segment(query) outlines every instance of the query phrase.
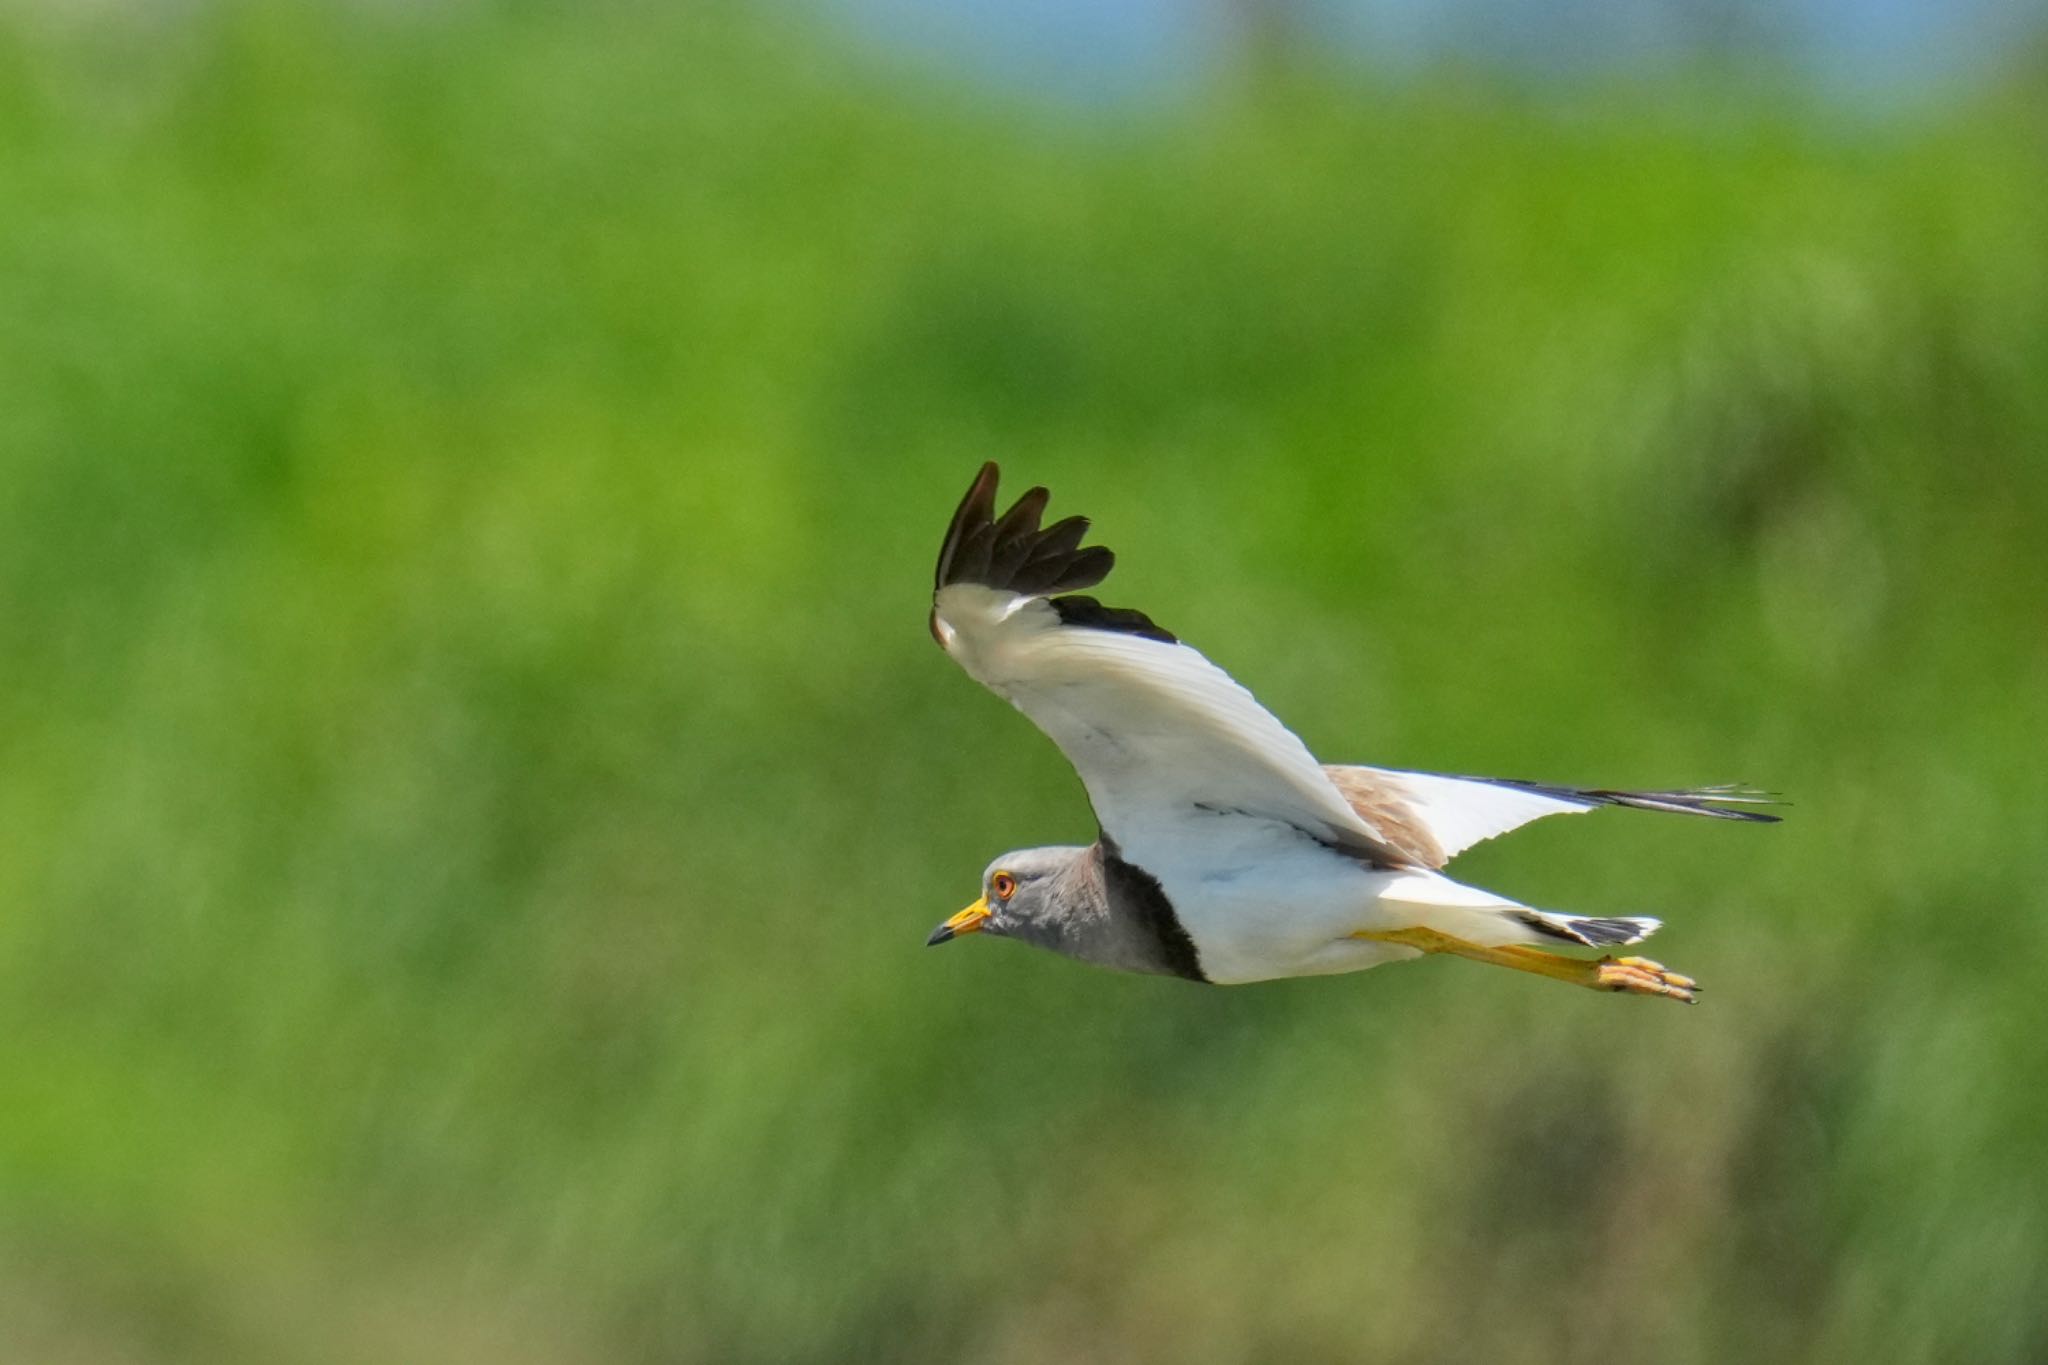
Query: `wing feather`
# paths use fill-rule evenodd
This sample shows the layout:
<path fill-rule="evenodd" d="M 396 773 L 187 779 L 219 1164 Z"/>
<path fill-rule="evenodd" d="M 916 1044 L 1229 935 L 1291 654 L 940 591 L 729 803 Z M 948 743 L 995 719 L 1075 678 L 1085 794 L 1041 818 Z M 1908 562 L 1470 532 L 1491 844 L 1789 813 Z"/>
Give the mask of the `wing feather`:
<path fill-rule="evenodd" d="M 1576 813 L 1609 805 L 1757 822 L 1775 822 L 1780 817 L 1744 807 L 1773 803 L 1766 795 L 1738 787 L 1712 787 L 1671 791 L 1640 792 L 1573 788 L 1509 779 L 1462 777 L 1351 765 L 1325 768 L 1331 780 L 1360 813 L 1377 821 L 1390 840 L 1424 866 L 1438 869 L 1471 846 L 1550 815 Z"/>
<path fill-rule="evenodd" d="M 995 515 L 996 466 L 985 465 L 956 512 L 939 557 L 931 622 L 935 638 L 969 674 L 1016 706 L 1052 739 L 1078 771 L 1102 825 L 1129 851 L 1144 845 L 1184 847 L 1231 816 L 1283 823 L 1336 849 L 1382 866 L 1416 865 L 1340 793 L 1301 741 L 1229 675 L 1136 609 L 1106 607 L 1091 597 L 1052 595 L 1099 583 L 1115 562 L 1109 549 L 1080 545 L 1088 522 L 1073 517 L 1039 530 L 1047 494 L 1034 487 L 998 519 Z"/>

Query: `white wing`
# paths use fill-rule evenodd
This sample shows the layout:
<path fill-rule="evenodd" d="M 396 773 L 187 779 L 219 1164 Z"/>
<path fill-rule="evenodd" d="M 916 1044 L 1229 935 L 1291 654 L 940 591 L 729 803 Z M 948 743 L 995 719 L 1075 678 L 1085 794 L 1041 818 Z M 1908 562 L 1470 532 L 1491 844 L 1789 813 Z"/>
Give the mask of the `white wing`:
<path fill-rule="evenodd" d="M 1722 803 L 1740 806 L 1770 803 L 1762 794 L 1731 786 L 1669 791 L 1624 791 L 1570 788 L 1509 779 L 1470 778 L 1359 766 L 1335 766 L 1325 769 L 1331 781 L 1363 815 L 1374 820 L 1402 850 L 1426 867 L 1438 868 L 1473 845 L 1550 815 L 1576 813 L 1608 805 L 1763 822 L 1774 822 L 1778 817 L 1750 810 L 1720 808 Z"/>
<path fill-rule="evenodd" d="M 1045 490 L 1032 489 L 999 522 L 993 518 L 995 466 L 986 465 L 955 517 L 940 559 L 932 618 L 934 636 L 969 674 L 1014 704 L 1051 737 L 1079 773 L 1105 833 L 1123 845 L 1186 848 L 1209 836 L 1222 836 L 1232 817 L 1291 826 L 1310 838 L 1382 866 L 1412 866 L 1341 794 L 1300 740 L 1222 670 L 1138 613 L 1059 593 L 1099 582 L 1114 562 L 1107 549 L 1077 547 L 1087 523 L 1077 517 L 1040 532 Z"/>

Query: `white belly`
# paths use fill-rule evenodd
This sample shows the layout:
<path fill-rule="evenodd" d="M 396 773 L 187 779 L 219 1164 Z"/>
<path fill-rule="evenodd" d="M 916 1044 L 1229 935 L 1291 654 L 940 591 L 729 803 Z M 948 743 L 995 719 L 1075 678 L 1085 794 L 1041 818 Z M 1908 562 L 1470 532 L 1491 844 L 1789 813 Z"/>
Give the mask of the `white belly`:
<path fill-rule="evenodd" d="M 1416 955 L 1412 949 L 1351 939 L 1359 929 L 1377 927 L 1383 916 L 1374 910 L 1380 894 L 1397 879 L 1330 851 L 1286 825 L 1237 819 L 1217 822 L 1206 839 L 1140 839 L 1120 846 L 1121 856 L 1156 877 L 1197 950 L 1205 977 L 1223 985 L 1293 976 L 1352 971 Z"/>

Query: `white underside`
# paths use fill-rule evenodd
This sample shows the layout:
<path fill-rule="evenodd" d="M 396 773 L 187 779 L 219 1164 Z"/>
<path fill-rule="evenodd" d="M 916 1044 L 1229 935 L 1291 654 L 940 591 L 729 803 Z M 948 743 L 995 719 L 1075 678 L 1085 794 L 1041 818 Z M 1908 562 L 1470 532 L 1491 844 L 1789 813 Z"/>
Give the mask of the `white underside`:
<path fill-rule="evenodd" d="M 1356 938 L 1358 934 L 1424 926 L 1485 946 L 1543 941 L 1543 936 L 1513 916 L 1521 904 L 1429 871 L 1378 871 L 1334 853 L 1285 825 L 1224 817 L 1199 849 L 1125 844 L 1123 857 L 1156 875 L 1197 950 L 1205 976 L 1222 985 L 1298 976 L 1351 972 L 1419 955 L 1415 949 Z"/>

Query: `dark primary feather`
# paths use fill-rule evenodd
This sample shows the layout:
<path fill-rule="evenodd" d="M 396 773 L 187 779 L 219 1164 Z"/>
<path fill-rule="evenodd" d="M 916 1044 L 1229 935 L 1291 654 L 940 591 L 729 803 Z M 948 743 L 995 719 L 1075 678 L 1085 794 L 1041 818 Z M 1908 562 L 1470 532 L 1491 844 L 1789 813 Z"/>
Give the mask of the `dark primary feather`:
<path fill-rule="evenodd" d="M 943 542 L 935 573 L 935 589 L 960 580 L 956 575 L 956 562 L 959 558 L 962 544 L 970 532 L 989 522 L 993 512 L 993 501 L 999 475 L 995 462 L 987 462 L 982 468 L 954 513 Z"/>
<path fill-rule="evenodd" d="M 1592 807 L 1603 805 L 1708 816 L 1716 818 L 1765 823 L 1780 822 L 1781 816 L 1754 810 L 1725 808 L 1782 804 L 1768 794 L 1732 784 L 1671 791 L 1625 791 L 1601 789 L 1580 789 L 1519 779 L 1466 777 L 1459 779 L 1527 791 Z"/>
<path fill-rule="evenodd" d="M 1081 546 L 1090 525 L 1086 517 L 1071 516 L 1041 530 L 1039 525 L 1050 496 L 1044 487 L 1029 488 L 999 519 L 995 514 L 999 469 L 993 461 L 983 465 L 955 512 L 942 545 L 935 572 L 935 591 L 956 584 L 975 584 L 1028 596 L 1073 593 L 1101 582 L 1114 567 L 1114 553 L 1102 546 Z M 1174 644 L 1175 637 L 1135 609 L 1107 607 L 1089 596 L 1052 597 L 1052 604 L 1067 625 L 1136 634 Z"/>

